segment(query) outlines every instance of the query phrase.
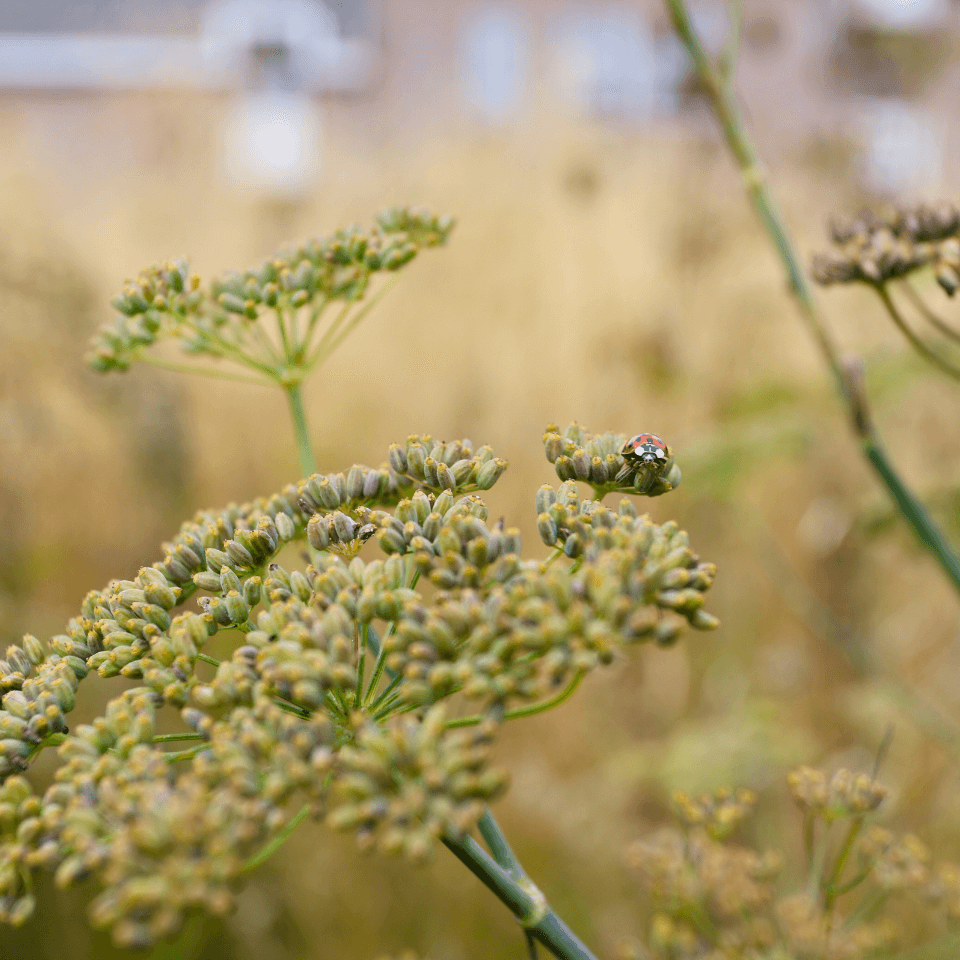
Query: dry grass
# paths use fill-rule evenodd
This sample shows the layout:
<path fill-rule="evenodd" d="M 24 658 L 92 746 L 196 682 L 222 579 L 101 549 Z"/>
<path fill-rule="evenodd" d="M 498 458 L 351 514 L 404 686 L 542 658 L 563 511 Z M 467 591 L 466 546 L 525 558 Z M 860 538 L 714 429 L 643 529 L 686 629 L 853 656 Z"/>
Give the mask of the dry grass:
<path fill-rule="evenodd" d="M 55 632 L 86 591 L 157 556 L 157 542 L 195 508 L 264 493 L 294 478 L 295 464 L 282 399 L 239 386 L 189 383 L 144 369 L 102 381 L 80 369 L 81 348 L 124 278 L 152 260 L 188 252 L 203 272 L 254 262 L 279 243 L 359 220 L 396 201 L 424 202 L 460 219 L 450 248 L 424 256 L 308 392 L 322 467 L 382 460 L 389 442 L 415 431 L 492 443 L 512 464 L 491 502 L 536 543 L 532 491 L 552 477 L 539 446 L 544 424 L 578 419 L 594 428 L 660 432 L 674 445 L 686 478 L 679 492 L 650 504 L 656 518 L 677 516 L 721 571 L 713 604 L 725 625 L 667 652 L 649 650 L 592 678 L 570 705 L 508 729 L 502 751 L 515 776 L 501 815 L 524 860 L 565 916 L 608 956 L 618 936 L 641 931 L 643 910 L 619 861 L 622 845 L 665 816 L 668 790 L 751 784 L 762 791 L 760 833 L 768 840 L 798 826 L 784 799 L 783 774 L 797 761 L 867 767 L 889 723 L 897 729 L 884 778 L 894 789 L 890 818 L 957 856 L 957 759 L 900 713 L 879 678 L 854 675 L 799 590 L 804 585 L 863 635 L 882 667 L 960 717 L 956 682 L 957 599 L 899 524 L 872 535 L 865 524 L 887 506 L 847 433 L 816 356 L 786 296 L 775 262 L 743 201 L 727 159 L 711 147 L 660 134 L 639 138 L 591 128 L 371 149 L 332 119 L 327 179 L 302 206 L 238 200 L 215 185 L 216 105 L 140 100 L 113 104 L 98 118 L 82 103 L 70 115 L 85 144 L 71 167 L 54 167 L 11 104 L 2 121 L 11 146 L 0 172 L 0 283 L 5 302 L 0 327 L 0 625 L 6 634 Z M 308 828 L 251 885 L 239 914 L 224 927 L 199 927 L 169 955 L 182 957 L 363 958 L 413 945 L 437 958 L 517 957 L 523 946 L 513 921 L 450 859 L 422 871 L 360 858 L 343 839 Z M 960 456 L 958 394 L 908 357 L 866 294 L 830 293 L 825 306 L 843 344 L 872 358 L 877 415 L 898 462 L 921 492 L 952 486 Z M 854 193 L 808 158 L 774 171 L 789 217 L 806 251 L 818 244 L 821 219 Z M 0 942 L 69 960 L 109 949 L 77 932 L 77 904 L 60 897 L 20 936 L 0 932 Z M 837 544 L 823 545 L 837 526 L 850 528 Z"/>

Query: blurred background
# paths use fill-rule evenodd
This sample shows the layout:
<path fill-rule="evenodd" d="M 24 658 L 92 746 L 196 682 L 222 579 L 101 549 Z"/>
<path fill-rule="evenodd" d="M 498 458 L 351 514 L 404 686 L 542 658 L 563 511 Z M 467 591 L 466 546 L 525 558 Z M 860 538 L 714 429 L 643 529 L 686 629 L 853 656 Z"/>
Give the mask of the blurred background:
<path fill-rule="evenodd" d="M 645 650 L 592 676 L 561 710 L 507 727 L 499 754 L 514 783 L 496 810 L 525 864 L 569 923 L 605 957 L 622 936 L 643 936 L 647 910 L 622 862 L 623 845 L 669 819 L 669 793 L 751 785 L 761 796 L 750 838 L 786 849 L 800 871 L 799 819 L 786 797 L 784 774 L 799 762 L 869 771 L 888 727 L 895 735 L 881 777 L 891 788 L 887 824 L 917 832 L 944 857 L 960 857 L 960 756 L 917 704 L 960 724 L 958 599 L 897 517 L 861 456 L 768 246 L 657 0 L 445 0 L 4 1 L 0 12 L 0 636 L 58 633 L 88 591 L 160 557 L 159 544 L 197 509 L 270 493 L 298 476 L 283 396 L 146 369 L 101 378 L 83 368 L 82 351 L 124 280 L 154 261 L 187 254 L 203 276 L 255 264 L 279 246 L 359 221 L 396 202 L 423 203 L 459 219 L 449 248 L 424 254 L 307 391 L 321 470 L 383 461 L 389 443 L 416 431 L 492 444 L 512 466 L 489 499 L 539 555 L 532 496 L 542 482 L 557 482 L 541 450 L 544 425 L 577 419 L 592 430 L 655 431 L 673 445 L 685 479 L 678 491 L 648 504 L 656 520 L 679 519 L 697 550 L 721 568 L 709 607 L 724 623 L 715 634 L 687 636 L 672 650 Z M 960 164 L 960 5 L 948 0 L 753 0 L 744 5 L 737 85 L 760 153 L 805 257 L 825 245 L 825 218 L 882 199 L 955 200 Z M 356 854 L 351 841 L 308 824 L 254 879 L 228 921 L 201 920 L 154 957 L 364 960 L 410 947 L 435 960 L 525 957 L 521 932 L 502 906 L 445 853 L 424 870 Z M 894 461 L 953 537 L 960 540 L 960 395 L 906 348 L 868 291 L 831 289 L 820 298 L 841 347 L 867 359 L 869 396 Z M 0 930 L 0 957 L 119 957 L 84 921 L 84 895 L 43 890 L 37 917 L 22 931 Z M 696 23 L 715 52 L 728 28 L 723 4 L 697 3 Z M 77 719 L 92 717 L 115 686 L 90 679 Z"/>

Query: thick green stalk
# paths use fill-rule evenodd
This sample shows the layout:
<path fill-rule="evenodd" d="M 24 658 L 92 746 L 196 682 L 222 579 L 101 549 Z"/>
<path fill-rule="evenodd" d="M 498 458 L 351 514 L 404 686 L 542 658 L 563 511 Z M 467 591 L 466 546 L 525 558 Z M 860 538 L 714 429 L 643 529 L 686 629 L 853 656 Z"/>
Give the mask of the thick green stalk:
<path fill-rule="evenodd" d="M 866 437 L 863 442 L 864 453 L 883 480 L 905 518 L 913 529 L 921 543 L 931 552 L 956 589 L 960 593 L 960 559 L 921 503 L 902 482 L 890 463 L 885 452 L 875 438 Z"/>
<path fill-rule="evenodd" d="M 542 894 L 529 880 L 517 863 L 517 877 L 499 864 L 470 836 L 460 838 L 446 837 L 442 843 L 510 909 L 527 932 L 561 960 L 596 960 L 595 956 L 549 906 Z"/>
<path fill-rule="evenodd" d="M 902 482 L 882 449 L 879 438 L 871 426 L 861 384 L 856 383 L 819 315 L 812 287 L 765 178 L 763 168 L 746 133 L 730 77 L 722 78 L 703 46 L 693 26 L 685 0 L 665 0 L 677 35 L 686 48 L 707 95 L 728 147 L 739 167 L 744 186 L 779 256 L 802 316 L 822 353 L 850 413 L 852 425 L 862 441 L 865 454 L 923 546 L 932 553 L 956 589 L 960 592 L 960 559 L 919 502 Z"/>
<path fill-rule="evenodd" d="M 315 462 L 303 402 L 301 384 L 294 384 L 285 388 L 287 396 L 296 438 L 301 470 L 304 478 L 316 472 Z"/>

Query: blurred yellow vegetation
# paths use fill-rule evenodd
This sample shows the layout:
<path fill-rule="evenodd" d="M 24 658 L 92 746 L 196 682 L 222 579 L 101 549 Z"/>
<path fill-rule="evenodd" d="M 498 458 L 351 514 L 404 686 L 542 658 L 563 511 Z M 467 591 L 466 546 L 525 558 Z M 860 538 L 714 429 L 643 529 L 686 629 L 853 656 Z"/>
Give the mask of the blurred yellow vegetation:
<path fill-rule="evenodd" d="M 151 135 L 137 164 L 97 182 L 89 157 L 76 170 L 47 168 L 11 107 L 1 121 L 10 141 L 0 180 L 0 626 L 7 638 L 58 631 L 88 589 L 134 572 L 195 509 L 266 494 L 297 478 L 296 458 L 282 397 L 249 386 L 190 381 L 147 368 L 101 379 L 81 367 L 85 341 L 110 314 L 109 297 L 145 264 L 187 254 L 202 274 L 253 264 L 279 245 L 357 221 L 394 202 L 422 202 L 459 219 L 450 246 L 417 262 L 306 392 L 322 471 L 378 459 L 390 443 L 417 431 L 493 444 L 512 464 L 490 503 L 537 544 L 535 510 L 517 494 L 552 478 L 539 442 L 545 423 L 579 420 L 602 430 L 655 431 L 670 443 L 685 476 L 680 490 L 648 505 L 655 521 L 675 516 L 720 568 L 714 601 L 721 631 L 595 675 L 559 711 L 507 727 L 499 753 L 514 783 L 497 810 L 525 865 L 578 933 L 608 956 L 621 936 L 641 936 L 650 915 L 620 861 L 625 844 L 669 818 L 669 791 L 749 787 L 760 794 L 752 837 L 801 858 L 793 811 L 784 803 L 783 777 L 799 762 L 869 771 L 888 726 L 896 730 L 882 776 L 891 789 L 888 820 L 956 860 L 960 849 L 956 780 L 960 754 L 919 728 L 883 678 L 890 675 L 960 719 L 956 599 L 930 559 L 913 546 L 863 463 L 726 156 L 707 142 L 589 127 L 382 144 L 365 143 L 334 110 L 330 118 L 324 180 L 303 203 L 238 199 L 215 185 L 215 105 L 146 98 L 112 109 Z M 358 858 L 350 840 L 307 827 L 254 879 L 232 920 L 198 922 L 160 957 L 361 958 L 410 948 L 443 960 L 521 956 L 523 938 L 506 912 L 448 857 L 416 872 L 401 864 Z M 876 417 L 894 458 L 916 490 L 956 514 L 960 397 L 905 350 L 871 298 L 846 290 L 823 297 L 826 315 L 844 347 L 867 356 Z M 826 213 L 857 202 L 855 187 L 807 156 L 772 171 L 803 251 L 817 248 Z M 20 932 L 0 931 L 0 956 L 111 957 L 104 940 L 86 930 L 79 901 L 51 892 L 58 906 Z M 857 671 L 838 649 L 837 639 L 869 645 L 872 672 Z M 78 710 L 77 723 L 95 714 L 94 702 Z"/>

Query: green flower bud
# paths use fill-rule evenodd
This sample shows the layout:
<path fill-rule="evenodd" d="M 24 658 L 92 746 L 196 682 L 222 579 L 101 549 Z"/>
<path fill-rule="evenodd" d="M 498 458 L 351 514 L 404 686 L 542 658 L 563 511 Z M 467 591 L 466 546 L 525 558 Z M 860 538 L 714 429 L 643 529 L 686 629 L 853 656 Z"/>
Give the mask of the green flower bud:
<path fill-rule="evenodd" d="M 192 578 L 197 587 L 208 592 L 219 592 L 221 582 L 219 577 L 213 573 L 205 571 L 203 572 L 195 573 Z"/>
<path fill-rule="evenodd" d="M 250 551 L 235 539 L 231 539 L 226 541 L 224 545 L 227 555 L 232 565 L 242 568 L 253 568 L 255 564 L 253 556 Z M 243 531 L 237 531 L 239 535 Z"/>
<path fill-rule="evenodd" d="M 455 462 L 450 468 L 455 479 L 455 483 L 457 487 L 464 486 L 470 481 L 473 476 L 475 467 L 474 461 L 470 459 L 462 459 Z"/>
<path fill-rule="evenodd" d="M 454 490 L 457 486 L 457 481 L 453 472 L 447 464 L 441 462 L 437 464 L 436 473 L 437 473 L 438 485 L 446 491 Z"/>
<path fill-rule="evenodd" d="M 288 542 L 296 536 L 296 526 L 293 519 L 286 512 L 280 512 L 276 515 L 275 522 L 279 539 L 283 542 Z"/>
<path fill-rule="evenodd" d="M 548 546 L 552 546 L 556 544 L 558 537 L 558 531 L 556 523 L 548 513 L 544 512 L 538 516 L 538 530 L 543 541 Z"/>
<path fill-rule="evenodd" d="M 224 596 L 224 606 L 231 622 L 237 624 L 245 623 L 249 619 L 250 608 L 241 594 L 235 590 L 231 590 Z"/>
<path fill-rule="evenodd" d="M 224 595 L 231 591 L 236 591 L 238 592 L 242 590 L 242 583 L 240 579 L 232 569 L 227 566 L 223 566 L 220 571 L 219 584 L 219 589 Z"/>
<path fill-rule="evenodd" d="M 609 482 L 610 476 L 607 462 L 599 456 L 592 456 L 590 464 L 589 481 L 596 486 L 602 486 Z"/>
<path fill-rule="evenodd" d="M 563 451 L 563 439 L 558 432 L 548 431 L 544 436 L 544 441 L 546 457 L 550 463 L 555 463 Z"/>
<path fill-rule="evenodd" d="M 397 474 L 404 475 L 408 472 L 407 456 L 402 447 L 396 443 L 392 443 L 389 449 L 389 462 L 391 467 Z"/>
<path fill-rule="evenodd" d="M 307 534 L 308 540 L 311 546 L 318 551 L 322 551 L 328 548 L 330 543 L 329 521 L 327 517 L 319 515 L 313 515 L 307 525 Z"/>
<path fill-rule="evenodd" d="M 243 584 L 242 593 L 245 601 L 251 608 L 256 606 L 260 602 L 262 591 L 262 581 L 259 576 L 249 577 Z"/>
<path fill-rule="evenodd" d="M 338 508 L 342 504 L 342 499 L 335 483 L 330 477 L 322 477 L 316 487 L 320 503 L 327 509 L 332 511 Z"/>
<path fill-rule="evenodd" d="M 574 480 L 576 477 L 573 461 L 565 455 L 561 455 L 556 460 L 554 464 L 557 475 L 561 481 L 566 481 Z"/>
<path fill-rule="evenodd" d="M 579 480 L 587 480 L 590 478 L 591 466 L 591 459 L 589 455 L 581 446 L 575 449 L 572 459 L 572 465 L 575 478 Z"/>
<path fill-rule="evenodd" d="M 208 570 L 218 573 L 224 566 L 233 568 L 235 564 L 227 552 L 214 548 L 208 548 L 205 552 L 205 557 Z"/>
<path fill-rule="evenodd" d="M 482 490 L 490 489 L 497 481 L 503 473 L 507 466 L 507 462 L 500 458 L 495 458 L 484 463 L 477 474 L 476 483 L 477 487 Z"/>
<path fill-rule="evenodd" d="M 341 543 L 348 543 L 355 538 L 359 525 L 352 519 L 342 512 L 338 511 L 332 515 L 332 525 L 331 537 L 335 537 Z"/>
<path fill-rule="evenodd" d="M 702 609 L 696 609 L 689 618 L 690 625 L 696 629 L 701 630 L 712 630 L 717 628 L 720 624 L 719 619 L 715 616 Z"/>
<path fill-rule="evenodd" d="M 423 446 L 420 443 L 410 444 L 406 452 L 406 457 L 408 466 L 407 473 L 416 479 L 422 481 L 425 477 L 425 470 L 424 465 L 426 457 Z"/>
<path fill-rule="evenodd" d="M 354 465 L 347 474 L 346 483 L 346 489 L 347 499 L 353 501 L 363 499 L 364 473 L 361 467 Z"/>

